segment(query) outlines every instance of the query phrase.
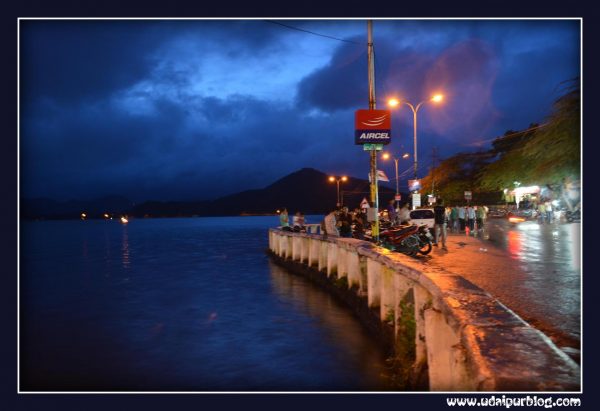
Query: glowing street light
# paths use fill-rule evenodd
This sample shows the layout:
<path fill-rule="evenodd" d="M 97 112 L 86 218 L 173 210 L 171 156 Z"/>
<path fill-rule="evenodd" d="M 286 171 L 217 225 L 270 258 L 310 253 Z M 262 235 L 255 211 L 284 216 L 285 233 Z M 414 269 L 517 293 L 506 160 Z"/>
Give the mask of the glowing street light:
<path fill-rule="evenodd" d="M 399 158 L 392 157 L 388 152 L 386 152 L 381 155 L 384 160 L 388 160 L 389 158 L 393 158 L 395 165 L 396 190 L 396 207 L 400 206 L 399 205 L 399 200 L 397 200 L 397 199 L 399 195 L 399 183 L 398 164 Z M 406 153 L 401 156 L 401 158 L 405 159 L 409 157 L 409 153 Z"/>
<path fill-rule="evenodd" d="M 346 182 L 348 178 L 345 176 L 343 176 L 339 178 L 333 177 L 335 176 L 330 176 L 329 179 L 330 182 L 336 182 L 337 184 L 337 207 L 339 207 L 341 206 L 340 197 L 340 181 L 342 182 Z"/>
<path fill-rule="evenodd" d="M 396 98 L 390 98 L 388 101 L 388 106 L 392 107 L 396 107 L 402 104 L 409 106 L 413 112 L 413 132 L 414 154 L 414 180 L 417 180 L 418 159 L 417 154 L 417 113 L 420 107 L 425 103 L 429 102 L 440 103 L 445 97 L 441 94 L 434 94 L 430 99 L 422 101 L 415 106 L 408 101 L 400 100 Z"/>

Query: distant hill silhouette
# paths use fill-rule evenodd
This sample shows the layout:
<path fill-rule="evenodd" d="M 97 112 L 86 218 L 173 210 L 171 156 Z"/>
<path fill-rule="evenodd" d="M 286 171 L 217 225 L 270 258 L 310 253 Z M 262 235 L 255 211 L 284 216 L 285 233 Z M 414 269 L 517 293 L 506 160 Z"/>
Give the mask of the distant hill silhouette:
<path fill-rule="evenodd" d="M 329 181 L 327 174 L 311 168 L 303 168 L 280 179 L 265 188 L 249 190 L 226 196 L 210 201 L 165 201 L 148 201 L 134 206 L 132 202 L 121 197 L 108 197 L 92 202 L 74 202 L 60 203 L 45 199 L 22 201 L 21 213 L 23 218 L 79 218 L 82 211 L 100 216 L 105 212 L 121 213 L 136 217 L 214 216 L 225 216 L 251 214 L 274 214 L 279 209 L 286 207 L 291 214 L 300 211 L 306 214 L 325 214 L 336 206 L 336 184 Z M 352 207 L 358 207 L 363 198 L 370 199 L 368 180 L 349 177 L 348 181 L 340 183 L 340 190 L 343 194 L 343 204 Z M 394 190 L 380 185 L 379 190 L 379 200 L 380 208 L 384 207 L 394 196 Z"/>
<path fill-rule="evenodd" d="M 211 203 L 212 213 L 225 212 L 229 214 L 252 213 L 273 213 L 278 209 L 285 207 L 291 212 L 301 211 L 306 214 L 321 214 L 329 211 L 336 206 L 336 184 L 329 182 L 328 175 L 312 168 L 305 168 L 288 175 L 261 190 L 251 190 L 220 198 Z M 363 197 L 369 198 L 369 186 L 368 181 L 349 177 L 348 181 L 340 183 L 340 191 L 344 193 L 344 204 L 353 207 L 359 206 Z M 389 194 L 390 190 L 380 187 L 384 192 Z M 348 192 L 361 192 L 351 194 Z"/>

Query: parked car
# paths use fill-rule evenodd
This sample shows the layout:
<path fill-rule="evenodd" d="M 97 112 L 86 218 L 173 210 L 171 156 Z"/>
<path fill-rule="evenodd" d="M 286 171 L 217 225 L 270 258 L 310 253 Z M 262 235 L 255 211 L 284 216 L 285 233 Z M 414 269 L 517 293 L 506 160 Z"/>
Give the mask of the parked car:
<path fill-rule="evenodd" d="M 490 209 L 487 215 L 488 218 L 505 218 L 508 212 L 507 209 L 503 208 L 490 208 Z"/>
<path fill-rule="evenodd" d="M 435 224 L 434 213 L 433 208 L 420 208 L 422 209 L 417 209 L 410 211 L 411 224 L 419 225 L 424 224 L 428 226 L 429 228 L 433 228 Z"/>

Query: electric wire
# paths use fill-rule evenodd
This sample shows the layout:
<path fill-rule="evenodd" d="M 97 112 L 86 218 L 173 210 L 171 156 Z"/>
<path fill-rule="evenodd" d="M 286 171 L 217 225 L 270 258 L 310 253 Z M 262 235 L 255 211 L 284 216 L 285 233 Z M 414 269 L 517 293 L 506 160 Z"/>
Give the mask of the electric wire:
<path fill-rule="evenodd" d="M 318 33 L 308 30 L 288 25 L 272 20 L 264 20 L 267 22 L 275 24 L 291 29 L 323 37 L 343 42 L 359 45 L 363 45 L 364 44 L 360 43 L 350 40 L 342 39 L 335 37 L 323 34 Z"/>

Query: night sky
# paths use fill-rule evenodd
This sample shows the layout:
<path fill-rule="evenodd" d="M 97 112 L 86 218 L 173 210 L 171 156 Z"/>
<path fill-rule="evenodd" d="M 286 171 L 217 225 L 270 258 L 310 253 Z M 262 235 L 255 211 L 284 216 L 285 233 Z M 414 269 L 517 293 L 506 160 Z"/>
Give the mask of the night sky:
<path fill-rule="evenodd" d="M 368 154 L 354 144 L 354 111 L 368 107 L 367 46 L 367 24 L 365 20 L 277 20 L 302 31 L 264 20 L 20 20 L 20 189 L 22 198 L 89 199 L 107 195 L 123 195 L 135 201 L 209 199 L 247 189 L 261 188 L 300 168 L 309 167 L 337 175 L 345 174 L 366 179 L 369 168 Z M 580 75 L 580 25 L 579 20 L 375 20 L 373 26 L 375 57 L 377 108 L 383 109 L 388 96 L 402 97 L 415 104 L 438 92 L 446 95 L 443 104 L 426 103 L 419 111 L 418 149 L 420 177 L 431 164 L 431 147 L 436 147 L 441 158 L 460 152 L 489 148 L 491 140 L 510 129 L 517 130 L 545 121 L 555 99 L 565 90 L 561 83 Z M 412 152 L 412 111 L 404 105 L 393 113 L 391 153 Z M 379 164 L 392 177 L 393 161 Z M 412 167 L 411 159 L 401 162 L 401 172 Z"/>

